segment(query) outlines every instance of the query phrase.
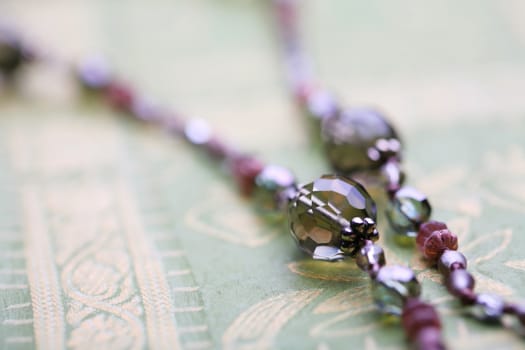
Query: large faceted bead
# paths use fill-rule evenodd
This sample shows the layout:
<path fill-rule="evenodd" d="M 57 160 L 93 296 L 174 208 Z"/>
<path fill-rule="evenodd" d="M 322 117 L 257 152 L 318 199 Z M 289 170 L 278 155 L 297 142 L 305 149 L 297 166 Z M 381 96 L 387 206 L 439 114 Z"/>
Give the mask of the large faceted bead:
<path fill-rule="evenodd" d="M 362 108 L 352 108 L 335 114 L 323 120 L 322 127 L 322 135 L 329 160 L 335 170 L 345 173 L 361 170 L 377 169 L 387 161 L 389 157 L 397 154 L 400 150 L 400 145 L 396 132 L 380 113 L 372 109 Z"/>
<path fill-rule="evenodd" d="M 335 260 L 343 258 L 343 253 L 340 249 L 341 245 L 341 232 L 344 227 L 350 225 L 350 221 L 356 217 L 364 219 L 369 218 L 376 220 L 376 210 L 375 203 L 364 188 L 358 183 L 343 176 L 331 175 L 325 175 L 315 181 L 301 187 L 289 206 L 289 215 L 291 232 L 299 247 L 317 259 L 326 260 Z"/>

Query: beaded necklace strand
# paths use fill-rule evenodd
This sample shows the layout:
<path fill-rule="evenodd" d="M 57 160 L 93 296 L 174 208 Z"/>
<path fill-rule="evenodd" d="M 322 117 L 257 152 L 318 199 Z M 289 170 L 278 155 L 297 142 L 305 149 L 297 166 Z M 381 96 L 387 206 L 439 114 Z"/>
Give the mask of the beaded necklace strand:
<path fill-rule="evenodd" d="M 320 130 L 328 161 L 336 173 L 351 176 L 359 172 L 370 173 L 379 173 L 389 203 L 386 212 L 391 228 L 397 235 L 397 241 L 404 243 L 414 241 L 424 258 L 440 272 L 447 290 L 464 305 L 471 307 L 473 315 L 479 320 L 490 323 L 500 323 L 505 315 L 515 316 L 523 328 L 525 324 L 525 306 L 506 302 L 499 296 L 485 293 L 479 294 L 474 292 L 475 279 L 467 270 L 467 258 L 458 250 L 458 238 L 443 222 L 431 220 L 431 207 L 426 195 L 411 187 L 403 185 L 405 177 L 401 164 L 401 143 L 394 128 L 379 111 L 368 108 L 342 108 L 336 100 L 313 76 L 308 55 L 304 50 L 298 27 L 299 19 L 298 0 L 273 0 L 274 11 L 289 75 L 291 92 L 300 108 L 315 121 Z M 431 317 L 427 317 L 425 309 L 408 302 L 403 306 L 402 315 L 403 326 L 410 338 L 417 337 L 427 322 L 430 328 L 436 321 Z"/>
<path fill-rule="evenodd" d="M 208 124 L 201 120 L 187 118 L 181 113 L 155 105 L 132 87 L 115 76 L 105 61 L 98 57 L 91 57 L 75 66 L 75 77 L 84 92 L 121 113 L 141 122 L 155 125 L 172 135 L 183 138 L 191 145 L 203 151 L 217 161 L 224 164 L 237 184 L 241 194 L 253 200 L 258 211 L 266 217 L 288 217 L 292 236 L 301 248 L 315 259 L 334 261 L 350 256 L 355 257 L 356 265 L 370 276 L 372 283 L 372 296 L 383 312 L 398 316 L 408 304 L 428 321 L 421 327 L 416 323 L 408 329 L 407 335 L 418 349 L 445 349 L 441 338 L 439 317 L 433 306 L 420 300 L 421 287 L 413 271 L 407 267 L 395 265 L 386 266 L 385 252 L 375 242 L 380 238 L 376 225 L 376 205 L 364 187 L 356 181 L 341 175 L 323 175 L 318 179 L 305 185 L 298 185 L 292 172 L 280 166 L 263 164 L 259 159 L 233 148 L 213 134 Z M 5 82 L 13 82 L 18 71 L 26 64 L 45 60 L 34 47 L 29 46 L 12 32 L 4 31 L 0 33 L 0 70 Z"/>

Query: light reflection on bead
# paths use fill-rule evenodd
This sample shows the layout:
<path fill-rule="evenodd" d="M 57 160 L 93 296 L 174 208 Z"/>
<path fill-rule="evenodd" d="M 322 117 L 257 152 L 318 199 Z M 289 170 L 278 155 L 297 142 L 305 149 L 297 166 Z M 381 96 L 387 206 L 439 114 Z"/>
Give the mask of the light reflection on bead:
<path fill-rule="evenodd" d="M 388 314 L 400 315 L 405 301 L 409 298 L 419 296 L 421 292 L 421 287 L 413 271 L 407 267 L 396 265 L 385 266 L 380 269 L 376 277 L 372 282 L 372 293 L 375 301 L 381 311 Z"/>
<path fill-rule="evenodd" d="M 184 133 L 187 140 L 193 144 L 198 145 L 204 144 L 208 142 L 211 137 L 212 133 L 211 129 L 208 123 L 201 119 L 193 119 L 188 121 L 185 127 Z"/>
<path fill-rule="evenodd" d="M 438 261 L 438 269 L 440 273 L 446 276 L 449 274 L 453 265 L 459 266 L 463 269 L 467 269 L 467 260 L 465 256 L 461 253 L 457 251 L 453 250 L 445 250 L 442 254 Z"/>
<path fill-rule="evenodd" d="M 369 243 L 362 247 L 356 257 L 356 263 L 360 269 L 366 272 L 370 271 L 376 268 L 384 266 L 386 263 L 385 255 L 383 250 L 380 246 L 376 244 Z"/>

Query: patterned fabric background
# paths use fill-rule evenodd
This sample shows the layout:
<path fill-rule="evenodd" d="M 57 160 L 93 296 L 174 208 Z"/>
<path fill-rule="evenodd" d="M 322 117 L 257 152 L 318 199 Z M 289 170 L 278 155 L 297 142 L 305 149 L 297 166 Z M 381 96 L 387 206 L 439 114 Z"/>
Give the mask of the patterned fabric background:
<path fill-rule="evenodd" d="M 369 294 L 367 278 L 350 262 L 334 264 L 313 262 L 297 251 L 285 227 L 260 221 L 249 204 L 237 195 L 228 178 L 178 140 L 130 122 L 101 107 L 79 102 L 65 71 L 35 67 L 20 86 L 21 95 L 2 93 L 0 108 L 0 349 L 346 349 L 402 349 L 406 347 L 399 326 L 379 323 Z M 304 23 L 321 78 L 349 104 L 381 106 L 403 134 L 410 183 L 429 194 L 436 218 L 450 222 L 478 282 L 477 290 L 498 292 L 513 301 L 525 298 L 525 241 L 524 228 L 525 200 L 525 3 L 518 0 L 499 1 L 479 0 L 386 1 L 304 0 Z M 310 142 L 306 124 L 287 96 L 279 56 L 266 1 L 157 0 L 150 1 L 128 0 L 1 0 L 0 16 L 68 58 L 94 52 L 103 52 L 133 82 L 161 100 L 210 121 L 220 134 L 269 161 L 293 168 L 301 181 L 308 181 L 327 171 L 319 146 Z M 446 293 L 436 272 L 426 266 L 412 248 L 396 247 L 381 216 L 381 228 L 389 262 L 407 264 L 415 269 L 423 285 L 425 298 L 436 304 L 444 319 L 444 333 L 452 349 L 525 349 L 523 339 L 506 329 L 481 325 L 469 318 Z"/>

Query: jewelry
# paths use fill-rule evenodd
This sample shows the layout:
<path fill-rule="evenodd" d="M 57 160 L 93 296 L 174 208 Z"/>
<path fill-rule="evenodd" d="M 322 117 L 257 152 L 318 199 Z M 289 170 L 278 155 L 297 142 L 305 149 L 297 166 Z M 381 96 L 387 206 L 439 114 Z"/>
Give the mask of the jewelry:
<path fill-rule="evenodd" d="M 241 153 L 215 137 L 206 123 L 199 120 L 182 121 L 178 114 L 153 105 L 129 86 L 116 78 L 104 61 L 99 58 L 91 58 L 82 62 L 76 71 L 76 77 L 83 89 L 122 113 L 144 122 L 154 124 L 174 135 L 181 136 L 191 144 L 203 150 L 215 159 L 225 163 L 243 194 L 253 199 L 256 206 L 263 215 L 274 217 L 281 213 L 288 213 L 292 235 L 302 249 L 315 259 L 335 261 L 348 256 L 355 257 L 357 266 L 370 275 L 373 297 L 382 312 L 393 315 L 405 314 L 404 327 L 408 336 L 418 349 L 443 349 L 439 318 L 433 306 L 420 300 L 421 287 L 413 271 L 407 267 L 392 265 L 387 267 L 383 249 L 374 243 L 380 237 L 376 225 L 376 205 L 364 187 L 357 182 L 342 175 L 325 175 L 305 185 L 297 185 L 293 174 L 287 169 L 274 165 L 265 165 L 253 156 Z M 11 33 L 1 33 L 0 38 L 0 70 L 9 82 L 13 80 L 17 71 L 26 63 L 38 59 L 38 54 L 26 55 L 27 45 Z M 410 309 L 417 318 L 405 316 Z"/>
<path fill-rule="evenodd" d="M 405 177 L 401 167 L 401 144 L 397 132 L 381 113 L 373 109 L 357 108 L 343 109 L 329 93 L 321 87 L 313 77 L 309 64 L 309 58 L 303 49 L 298 27 L 298 8 L 296 0 L 274 0 L 275 12 L 285 55 L 292 91 L 298 104 L 311 117 L 319 123 L 327 157 L 335 172 L 349 176 L 359 172 L 379 172 L 390 204 L 386 212 L 391 226 L 403 243 L 414 240 L 423 257 L 441 273 L 447 290 L 464 305 L 472 307 L 472 312 L 477 319 L 492 323 L 500 323 L 505 314 L 515 316 L 521 325 L 525 325 L 525 306 L 506 302 L 499 296 L 492 294 L 478 294 L 474 292 L 475 279 L 467 270 L 467 258 L 458 250 L 458 237 L 450 231 L 445 223 L 431 220 L 431 206 L 426 196 L 414 188 L 402 185 Z M 428 321 L 430 328 L 434 321 L 426 318 L 425 312 L 407 303 L 403 310 L 403 320 L 406 332 L 412 337 L 419 332 L 418 328 Z"/>

